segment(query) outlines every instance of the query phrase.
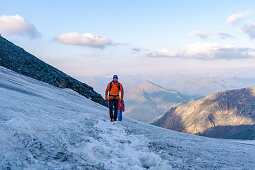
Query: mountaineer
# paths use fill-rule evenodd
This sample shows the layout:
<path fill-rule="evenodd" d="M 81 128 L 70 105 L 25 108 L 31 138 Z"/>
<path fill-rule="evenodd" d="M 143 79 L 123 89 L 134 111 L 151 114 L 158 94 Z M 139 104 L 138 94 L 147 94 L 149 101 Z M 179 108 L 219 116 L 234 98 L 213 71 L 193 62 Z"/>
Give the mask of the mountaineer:
<path fill-rule="evenodd" d="M 118 76 L 114 74 L 113 79 L 107 86 L 105 93 L 105 99 L 107 100 L 108 104 L 109 111 L 110 121 L 116 121 L 118 112 L 118 108 L 119 102 L 121 102 L 123 101 L 124 93 L 123 87 L 121 83 L 118 82 Z M 119 94 L 121 91 L 121 96 L 119 96 Z"/>

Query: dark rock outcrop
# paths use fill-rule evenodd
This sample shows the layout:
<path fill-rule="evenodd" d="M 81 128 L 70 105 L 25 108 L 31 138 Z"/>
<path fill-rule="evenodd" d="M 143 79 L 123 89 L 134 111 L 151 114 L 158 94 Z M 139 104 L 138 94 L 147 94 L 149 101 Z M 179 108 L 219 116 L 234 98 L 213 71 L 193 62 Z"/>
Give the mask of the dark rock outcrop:
<path fill-rule="evenodd" d="M 0 65 L 16 72 L 33 78 L 53 85 L 62 88 L 69 88 L 86 97 L 90 99 L 95 102 L 99 103 L 105 106 L 107 106 L 106 102 L 101 95 L 95 92 L 92 87 L 75 79 L 41 60 L 12 43 L 7 40 L 0 35 Z"/>
<path fill-rule="evenodd" d="M 222 138 L 247 139 L 255 139 L 255 88 L 242 88 L 244 89 L 229 90 L 221 92 L 215 93 L 204 98 L 196 101 L 192 101 L 187 103 L 183 103 L 178 106 L 171 109 L 161 117 L 158 121 L 154 122 L 154 125 L 160 126 L 166 128 L 177 131 L 186 133 L 190 133 L 209 137 Z"/>

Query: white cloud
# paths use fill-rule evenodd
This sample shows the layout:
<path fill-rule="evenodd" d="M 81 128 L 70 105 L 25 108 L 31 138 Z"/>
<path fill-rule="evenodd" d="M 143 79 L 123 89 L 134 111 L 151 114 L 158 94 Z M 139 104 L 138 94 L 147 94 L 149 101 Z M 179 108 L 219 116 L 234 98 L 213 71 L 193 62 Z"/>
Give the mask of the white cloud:
<path fill-rule="evenodd" d="M 207 31 L 191 31 L 191 32 L 187 34 L 190 36 L 197 36 L 201 38 L 201 39 L 205 39 L 208 38 L 208 37 L 211 33 Z"/>
<path fill-rule="evenodd" d="M 115 45 L 124 44 L 122 43 L 114 43 L 109 39 L 101 36 L 97 34 L 88 33 L 80 34 L 79 34 L 75 32 L 69 32 L 71 33 L 67 33 L 61 34 L 54 39 L 61 43 L 68 44 L 83 46 L 86 46 L 94 48 L 103 48 L 110 45 Z"/>
<path fill-rule="evenodd" d="M 235 14 L 230 15 L 227 19 L 226 22 L 231 24 L 235 24 L 239 23 L 242 19 L 247 17 L 253 14 L 255 12 L 249 11 L 244 11 L 246 12 L 242 12 Z"/>
<path fill-rule="evenodd" d="M 233 36 L 225 32 L 215 32 L 214 34 L 219 36 L 221 39 L 232 38 L 233 38 Z"/>
<path fill-rule="evenodd" d="M 37 30 L 34 25 L 27 21 L 22 17 L 20 15 L 16 15 L 12 16 L 2 15 L 0 18 L 0 33 L 11 35 L 26 35 L 30 37 L 31 38 L 36 38 L 40 37 L 40 34 Z"/>
<path fill-rule="evenodd" d="M 100 55 L 97 53 L 87 53 L 83 56 L 90 57 L 98 57 Z"/>
<path fill-rule="evenodd" d="M 255 50 L 251 50 L 248 52 L 248 56 L 249 55 L 253 57 L 255 57 Z"/>
<path fill-rule="evenodd" d="M 140 52 L 149 51 L 149 48 L 147 47 L 135 47 L 137 48 L 132 48 L 132 51 L 135 52 Z"/>
<path fill-rule="evenodd" d="M 254 49 L 239 47 L 227 44 L 207 43 L 195 43 L 186 46 L 180 50 L 179 55 L 180 56 L 196 58 L 205 59 L 228 59 L 241 58 L 254 57 L 249 54 L 253 51 L 255 51 L 255 49 Z"/>
<path fill-rule="evenodd" d="M 155 51 L 151 52 L 146 55 L 148 57 L 176 57 L 177 53 L 173 51 L 166 49 L 162 49 L 164 50 Z"/>
<path fill-rule="evenodd" d="M 213 32 L 209 31 L 195 30 L 197 31 L 192 31 L 188 33 L 188 36 L 197 36 L 201 39 L 206 39 L 211 35 L 216 35 L 220 37 L 222 39 L 231 38 L 233 37 L 229 34 L 228 33 L 219 31 L 220 32 Z"/>
<path fill-rule="evenodd" d="M 248 35 L 251 39 L 255 39 L 255 24 L 247 26 L 246 26 L 241 29 L 244 31 L 247 35 L 248 33 Z"/>
<path fill-rule="evenodd" d="M 219 47 L 219 45 L 215 43 L 195 43 L 193 44 L 187 45 L 182 48 L 179 52 L 179 55 L 182 56 L 188 57 L 201 58 L 213 58 L 215 54 Z"/>
<path fill-rule="evenodd" d="M 208 59 L 228 59 L 243 58 L 254 57 L 255 51 L 255 49 L 248 48 L 238 47 L 232 45 L 212 43 L 194 43 L 185 46 L 176 52 L 174 51 L 168 50 L 166 49 L 152 52 L 147 54 L 146 56 L 149 57 L 173 57 L 184 58 L 203 59 L 201 60 Z"/>

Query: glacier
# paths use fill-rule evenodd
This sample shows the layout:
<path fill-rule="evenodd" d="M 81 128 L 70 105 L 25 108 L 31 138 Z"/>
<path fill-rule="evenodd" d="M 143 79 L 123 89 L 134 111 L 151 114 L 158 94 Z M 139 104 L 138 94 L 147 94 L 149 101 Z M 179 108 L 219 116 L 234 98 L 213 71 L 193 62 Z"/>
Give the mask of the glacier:
<path fill-rule="evenodd" d="M 255 141 L 249 141 L 216 139 L 177 132 L 165 129 L 141 122 L 132 119 L 124 116 L 123 121 L 110 122 L 107 108 L 86 98 L 70 89 L 62 89 L 34 79 L 18 74 L 3 67 L 0 68 L 0 169 L 110 169 L 125 169 L 129 170 L 150 169 L 219 169 L 255 169 Z"/>

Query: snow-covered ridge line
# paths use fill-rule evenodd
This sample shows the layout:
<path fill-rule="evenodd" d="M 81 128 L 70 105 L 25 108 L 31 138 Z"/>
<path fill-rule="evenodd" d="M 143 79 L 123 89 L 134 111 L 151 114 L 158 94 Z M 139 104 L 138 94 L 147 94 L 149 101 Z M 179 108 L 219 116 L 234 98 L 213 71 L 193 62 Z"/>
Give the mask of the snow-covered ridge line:
<path fill-rule="evenodd" d="M 61 89 L 31 78 L 17 74 L 7 69 L 0 67 L 0 165 L 0 169 L 109 169 L 189 169 L 255 169 L 254 143 L 242 143 L 242 141 L 213 139 L 192 135 L 184 134 L 146 124 L 124 117 L 124 121 L 111 123 L 108 119 L 108 110 L 103 106 L 88 99 L 69 89 Z"/>

